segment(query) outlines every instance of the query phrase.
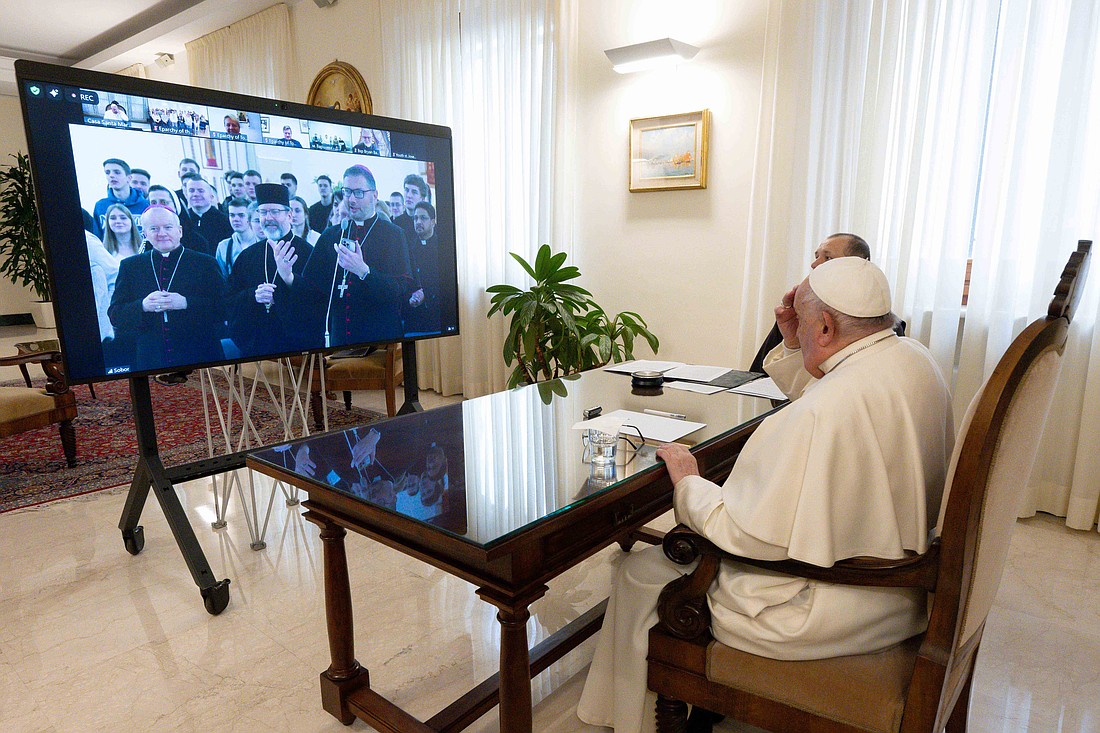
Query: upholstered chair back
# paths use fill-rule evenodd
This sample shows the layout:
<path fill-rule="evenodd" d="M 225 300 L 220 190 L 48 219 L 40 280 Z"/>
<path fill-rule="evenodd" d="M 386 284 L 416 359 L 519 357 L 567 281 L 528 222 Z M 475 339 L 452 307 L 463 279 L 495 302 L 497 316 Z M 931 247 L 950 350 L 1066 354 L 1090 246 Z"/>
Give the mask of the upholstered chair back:
<path fill-rule="evenodd" d="M 1061 368 L 1062 357 L 1070 322 L 1086 276 L 1091 242 L 1082 242 L 1066 267 L 1046 317 L 1033 322 L 1016 337 L 969 406 L 958 430 L 937 528 L 941 543 L 941 560 L 924 652 L 937 656 L 932 647 L 948 653 L 950 660 L 940 701 L 941 725 L 962 691 L 962 683 L 969 678 L 986 619 L 1000 583 L 1021 498 L 1031 474 Z"/>
<path fill-rule="evenodd" d="M 982 625 L 990 609 L 1000 582 L 1022 494 L 1032 469 L 1060 370 L 1061 353 L 1049 346 L 1026 370 L 1007 408 L 999 434 L 993 444 L 984 494 L 968 510 L 978 513 L 977 534 L 974 538 L 974 557 L 968 585 L 963 589 L 961 631 L 955 646 L 964 645 Z M 982 401 L 984 387 L 972 401 L 964 417 L 948 476 L 955 475 L 966 436 L 973 424 L 974 415 Z"/>

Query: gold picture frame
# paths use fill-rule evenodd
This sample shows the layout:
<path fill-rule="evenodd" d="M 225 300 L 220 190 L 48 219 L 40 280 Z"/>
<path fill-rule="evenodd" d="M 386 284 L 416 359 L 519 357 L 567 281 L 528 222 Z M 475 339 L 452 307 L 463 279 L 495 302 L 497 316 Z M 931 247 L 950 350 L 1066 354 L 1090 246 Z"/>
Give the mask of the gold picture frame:
<path fill-rule="evenodd" d="M 634 119 L 630 121 L 629 166 L 629 191 L 634 192 L 706 188 L 709 129 L 709 109 L 699 111 L 665 116 Z"/>
<path fill-rule="evenodd" d="M 373 114 L 373 104 L 369 89 L 360 73 L 350 64 L 337 60 L 325 66 L 317 75 L 312 83 L 307 96 L 307 103 L 312 105 Z"/>

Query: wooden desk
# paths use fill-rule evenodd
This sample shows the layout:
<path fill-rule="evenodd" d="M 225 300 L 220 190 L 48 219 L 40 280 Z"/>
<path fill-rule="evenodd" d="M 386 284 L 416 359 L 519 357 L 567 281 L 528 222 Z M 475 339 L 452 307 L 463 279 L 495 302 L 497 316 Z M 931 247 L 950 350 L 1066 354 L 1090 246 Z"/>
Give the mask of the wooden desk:
<path fill-rule="evenodd" d="M 724 393 L 708 396 L 667 389 L 659 396 L 631 395 L 628 377 L 595 370 L 577 378 L 516 389 L 343 432 L 328 433 L 255 452 L 246 460 L 249 467 L 306 490 L 306 518 L 320 526 L 324 552 L 325 597 L 331 664 L 321 675 L 322 707 L 347 725 L 357 717 L 382 731 L 455 731 L 463 729 L 499 702 L 501 731 L 529 733 L 532 725 L 530 679 L 595 632 L 602 622 L 603 603 L 529 651 L 527 643 L 528 606 L 547 592 L 547 582 L 615 541 L 629 547 L 632 532 L 671 508 L 672 485 L 652 446 L 646 446 L 610 476 L 597 476 L 583 460 L 581 433 L 571 429 L 585 408 L 601 404 L 605 410 L 653 408 L 681 413 L 708 426 L 688 436 L 704 476 L 721 481 L 754 428 L 773 408 L 768 400 Z M 424 723 L 412 717 L 370 687 L 369 674 L 355 659 L 352 611 L 344 541 L 347 529 L 362 534 L 475 584 L 480 598 L 497 607 L 501 626 L 500 671 Z M 371 464 L 357 469 L 349 463 L 353 446 L 376 439 L 378 444 Z M 442 459 L 447 469 L 444 483 L 415 480 Z M 311 470 L 295 462 L 307 449 Z"/>

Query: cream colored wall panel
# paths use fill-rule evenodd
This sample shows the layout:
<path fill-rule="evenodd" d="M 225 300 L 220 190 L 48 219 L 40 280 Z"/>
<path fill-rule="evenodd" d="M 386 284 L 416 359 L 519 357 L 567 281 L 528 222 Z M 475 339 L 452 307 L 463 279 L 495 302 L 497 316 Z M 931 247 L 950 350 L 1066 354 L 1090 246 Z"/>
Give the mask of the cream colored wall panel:
<path fill-rule="evenodd" d="M 578 163 L 575 250 L 583 275 L 582 282 L 608 311 L 638 310 L 662 340 L 661 355 L 678 360 L 746 367 L 732 362 L 737 319 L 750 316 L 739 312 L 758 117 L 767 1 L 731 3 L 714 0 L 687 0 L 671 6 L 658 0 L 581 0 L 577 120 Z M 631 119 L 706 109 L 711 112 L 707 189 L 632 193 L 628 192 L 628 126 Z M 623 75 L 614 72 L 603 50 L 669 36 L 702 48 L 694 60 L 675 68 Z"/>

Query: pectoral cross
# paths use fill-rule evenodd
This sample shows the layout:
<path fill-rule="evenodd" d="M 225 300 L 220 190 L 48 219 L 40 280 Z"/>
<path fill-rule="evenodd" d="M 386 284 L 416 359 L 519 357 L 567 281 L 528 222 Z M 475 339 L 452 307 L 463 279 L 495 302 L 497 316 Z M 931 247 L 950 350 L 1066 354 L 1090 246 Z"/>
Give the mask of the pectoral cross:
<path fill-rule="evenodd" d="M 344 298 L 346 291 L 350 288 L 345 279 L 337 288 L 340 292 L 339 297 Z"/>

